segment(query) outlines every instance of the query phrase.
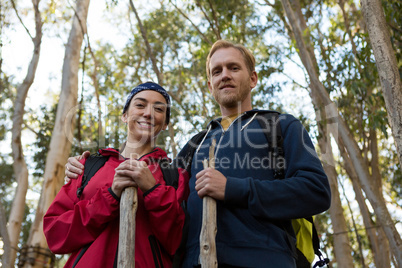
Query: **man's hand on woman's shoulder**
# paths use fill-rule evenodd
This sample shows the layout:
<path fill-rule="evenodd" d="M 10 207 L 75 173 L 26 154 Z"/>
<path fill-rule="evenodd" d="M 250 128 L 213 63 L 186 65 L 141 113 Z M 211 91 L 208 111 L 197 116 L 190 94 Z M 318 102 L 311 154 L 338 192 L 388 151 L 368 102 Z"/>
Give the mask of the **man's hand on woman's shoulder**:
<path fill-rule="evenodd" d="M 83 165 L 79 162 L 80 160 L 88 158 L 90 156 L 90 152 L 89 151 L 85 151 L 82 155 L 75 156 L 73 157 L 69 157 L 67 162 L 65 166 L 65 177 L 64 179 L 67 184 L 71 179 L 77 179 L 79 175 L 83 173 L 84 169 L 84 165 Z"/>

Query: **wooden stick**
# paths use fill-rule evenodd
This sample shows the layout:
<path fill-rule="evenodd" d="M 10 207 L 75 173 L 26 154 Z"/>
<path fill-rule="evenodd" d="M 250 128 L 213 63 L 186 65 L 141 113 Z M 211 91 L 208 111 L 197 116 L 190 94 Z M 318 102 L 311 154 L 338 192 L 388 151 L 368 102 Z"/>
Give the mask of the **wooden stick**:
<path fill-rule="evenodd" d="M 120 203 L 120 221 L 119 234 L 118 257 L 118 268 L 135 268 L 135 233 L 136 225 L 135 218 L 138 204 L 137 189 L 136 187 L 126 187 L 122 193 Z"/>
<path fill-rule="evenodd" d="M 203 203 L 202 226 L 200 236 L 200 262 L 202 268 L 214 268 L 218 267 L 216 251 L 216 246 L 215 239 L 217 231 L 216 214 L 216 200 L 206 195 L 203 199 Z M 204 169 L 209 168 L 207 167 L 215 168 L 215 158 L 214 153 L 216 142 L 214 138 L 211 145 L 209 149 L 209 164 L 207 159 L 203 160 Z"/>

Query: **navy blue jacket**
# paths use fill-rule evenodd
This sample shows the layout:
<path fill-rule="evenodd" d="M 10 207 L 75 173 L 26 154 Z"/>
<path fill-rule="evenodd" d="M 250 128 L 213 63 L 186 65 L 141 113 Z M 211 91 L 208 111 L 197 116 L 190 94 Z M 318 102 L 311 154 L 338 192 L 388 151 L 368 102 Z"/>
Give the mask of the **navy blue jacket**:
<path fill-rule="evenodd" d="M 216 150 L 215 168 L 227 177 L 224 201 L 217 200 L 217 228 L 216 243 L 218 263 L 244 267 L 295 267 L 295 259 L 292 245 L 295 241 L 290 219 L 311 216 L 322 212 L 328 209 L 330 205 L 330 188 L 327 177 L 309 136 L 299 120 L 291 115 L 283 114 L 279 116 L 282 133 L 284 139 L 283 146 L 285 161 L 285 179 L 281 180 L 275 179 L 272 167 L 273 161 L 269 154 L 268 143 L 259 123 L 254 116 L 257 113 L 263 113 L 268 111 L 253 110 L 240 115 L 225 132 L 220 124 L 220 119 L 211 121 L 208 126 L 208 132 L 195 153 L 191 168 L 190 191 L 187 205 L 189 216 L 189 232 L 186 247 L 186 253 L 183 267 L 192 267 L 199 264 L 199 239 L 202 221 L 202 200 L 197 194 L 195 187 L 195 175 L 203 169 L 202 160 L 208 158 L 209 147 L 214 137 L 217 143 Z M 181 152 L 187 152 L 187 144 Z"/>

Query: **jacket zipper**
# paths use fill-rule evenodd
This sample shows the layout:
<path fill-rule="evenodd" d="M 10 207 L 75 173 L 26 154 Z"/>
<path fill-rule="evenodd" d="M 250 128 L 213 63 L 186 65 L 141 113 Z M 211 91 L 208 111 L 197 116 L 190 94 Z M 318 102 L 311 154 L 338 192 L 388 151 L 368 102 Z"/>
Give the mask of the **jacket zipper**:
<path fill-rule="evenodd" d="M 82 248 L 74 262 L 72 268 L 76 267 L 76 265 L 77 265 L 79 261 L 85 253 L 92 243 L 90 244 L 89 244 Z"/>
<path fill-rule="evenodd" d="M 154 235 L 150 235 L 148 239 L 149 239 L 149 241 L 155 265 L 156 268 L 164 268 L 162 258 L 158 243 Z"/>
<path fill-rule="evenodd" d="M 217 144 L 215 154 L 215 158 L 218 154 L 218 152 L 220 148 L 220 144 L 224 136 L 228 131 L 233 124 L 241 117 L 246 113 L 243 113 L 238 116 L 238 117 L 233 120 L 226 130 L 224 130 L 221 124 L 219 124 L 222 130 L 222 134 L 220 138 L 218 143 Z M 241 132 L 248 124 L 250 124 L 252 120 L 253 120 L 257 113 L 241 128 Z"/>

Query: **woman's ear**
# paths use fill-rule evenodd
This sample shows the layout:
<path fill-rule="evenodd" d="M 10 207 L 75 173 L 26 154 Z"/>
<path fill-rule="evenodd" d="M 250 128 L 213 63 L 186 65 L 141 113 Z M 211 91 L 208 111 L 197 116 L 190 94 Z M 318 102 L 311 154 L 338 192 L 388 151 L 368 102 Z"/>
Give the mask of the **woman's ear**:
<path fill-rule="evenodd" d="M 125 123 L 127 123 L 127 113 L 125 113 L 121 116 L 121 120 Z"/>
<path fill-rule="evenodd" d="M 166 130 L 168 126 L 169 125 L 165 123 L 162 129 L 162 130 Z"/>

